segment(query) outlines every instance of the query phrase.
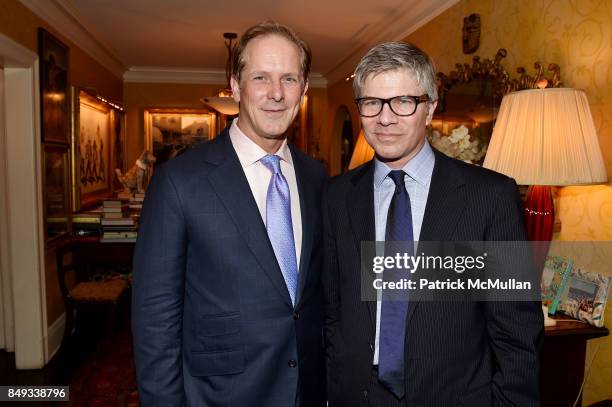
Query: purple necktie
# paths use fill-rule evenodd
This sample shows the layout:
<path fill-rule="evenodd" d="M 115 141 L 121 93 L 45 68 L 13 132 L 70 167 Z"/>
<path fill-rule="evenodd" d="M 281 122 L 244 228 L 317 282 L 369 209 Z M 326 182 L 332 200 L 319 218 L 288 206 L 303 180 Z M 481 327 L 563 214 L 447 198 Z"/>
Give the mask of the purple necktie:
<path fill-rule="evenodd" d="M 408 307 L 407 289 L 400 293 L 388 293 L 383 291 L 381 308 L 379 342 L 379 381 L 399 399 L 405 395 L 405 381 L 404 350 L 406 331 L 406 319 Z M 405 171 L 395 170 L 390 172 L 388 176 L 394 181 L 396 187 L 388 210 L 385 241 L 393 243 L 384 246 L 391 249 L 391 253 L 385 252 L 385 256 L 393 256 L 400 251 L 413 255 L 413 235 L 410 199 L 404 183 Z M 410 275 L 405 270 L 385 269 L 383 276 L 383 281 L 398 281 Z M 398 244 L 392 242 L 411 242 L 404 244 Z"/>
<path fill-rule="evenodd" d="M 268 188 L 266 204 L 266 229 L 278 263 L 282 273 L 291 298 L 292 304 L 295 305 L 295 300 L 298 277 L 298 273 L 293 230 L 291 211 L 291 203 L 289 186 L 280 169 L 280 157 L 276 155 L 267 155 L 260 160 L 262 164 L 272 172 L 272 174 Z"/>

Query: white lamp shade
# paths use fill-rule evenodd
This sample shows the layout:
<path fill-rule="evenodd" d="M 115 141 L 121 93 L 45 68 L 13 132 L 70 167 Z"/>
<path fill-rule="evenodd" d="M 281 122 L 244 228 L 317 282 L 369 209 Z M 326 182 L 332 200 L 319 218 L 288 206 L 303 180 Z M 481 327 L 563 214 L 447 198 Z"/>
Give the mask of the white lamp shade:
<path fill-rule="evenodd" d="M 239 110 L 239 106 L 237 102 L 231 97 L 220 96 L 218 97 L 206 97 L 201 99 L 201 102 L 207 106 L 225 115 L 234 115 L 238 114 Z"/>
<path fill-rule="evenodd" d="M 607 173 L 585 91 L 568 88 L 549 88 L 519 91 L 505 95 L 502 101 L 484 163 L 486 167 L 514 178 L 519 185 L 572 185 L 602 183 L 607 182 Z"/>

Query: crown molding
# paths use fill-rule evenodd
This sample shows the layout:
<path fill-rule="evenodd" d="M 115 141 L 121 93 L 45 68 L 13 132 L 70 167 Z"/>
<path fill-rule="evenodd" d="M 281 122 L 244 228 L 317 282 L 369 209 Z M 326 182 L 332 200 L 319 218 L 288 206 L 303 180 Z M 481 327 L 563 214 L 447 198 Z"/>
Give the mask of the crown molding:
<path fill-rule="evenodd" d="M 129 83 L 164 83 L 187 84 L 199 84 L 226 85 L 226 75 L 225 70 L 211 69 L 166 68 L 160 67 L 134 66 L 129 68 L 123 76 L 124 82 Z M 309 77 L 309 86 L 312 88 L 327 88 L 327 79 L 322 75 L 318 73 L 312 73 Z"/>
<path fill-rule="evenodd" d="M 116 76 L 122 78 L 125 71 L 124 65 L 97 40 L 79 21 L 77 15 L 69 4 L 64 0 L 19 0 L 22 4 L 33 12 L 94 59 Z"/>
<path fill-rule="evenodd" d="M 142 66 L 132 66 L 123 75 L 124 82 L 129 83 L 164 83 L 187 84 L 201 84 L 226 85 L 226 75 L 224 70 L 212 69 L 193 69 L 173 67 L 166 68 L 162 67 Z"/>
<path fill-rule="evenodd" d="M 354 37 L 355 45 L 341 58 L 339 63 L 325 75 L 329 84 L 334 84 L 353 72 L 361 57 L 373 46 L 382 42 L 403 40 L 407 36 L 421 27 L 459 1 L 460 0 L 419 0 L 405 2 L 402 6 L 390 13 L 382 20 L 368 26 Z"/>

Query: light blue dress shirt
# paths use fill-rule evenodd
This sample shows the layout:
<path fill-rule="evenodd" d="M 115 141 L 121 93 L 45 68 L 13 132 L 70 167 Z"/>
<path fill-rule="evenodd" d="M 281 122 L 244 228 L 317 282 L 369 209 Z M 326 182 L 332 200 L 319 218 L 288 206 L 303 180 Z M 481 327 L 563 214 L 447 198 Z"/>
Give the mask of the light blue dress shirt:
<path fill-rule="evenodd" d="M 405 185 L 410 197 L 412 216 L 414 240 L 418 242 L 424 215 L 435 161 L 433 150 L 426 139 L 423 148 L 401 169 L 406 173 L 405 180 Z M 374 158 L 374 200 L 376 241 L 385 241 L 387 213 L 395 190 L 395 183 L 387 176 L 391 170 L 386 164 Z M 379 342 L 381 302 L 379 298 L 377 302 L 375 343 L 373 364 L 378 366 Z"/>

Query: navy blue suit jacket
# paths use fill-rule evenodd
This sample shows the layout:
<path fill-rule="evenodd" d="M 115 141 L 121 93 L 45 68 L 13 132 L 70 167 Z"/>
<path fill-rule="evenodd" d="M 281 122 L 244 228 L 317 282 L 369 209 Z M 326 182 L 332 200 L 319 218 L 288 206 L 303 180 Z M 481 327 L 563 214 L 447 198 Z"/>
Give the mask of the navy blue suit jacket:
<path fill-rule="evenodd" d="M 320 197 L 326 176 L 320 164 L 291 147 L 300 197 L 303 234 L 297 300 L 293 306 L 259 211 L 226 129 L 217 138 L 166 163 L 156 170 L 145 200 L 134 261 L 133 328 L 135 357 L 140 397 L 143 406 L 268 406 L 288 407 L 299 401 L 299 406 L 320 406 L 325 404 L 325 374 L 322 333 L 323 299 L 320 278 L 322 249 Z"/>

